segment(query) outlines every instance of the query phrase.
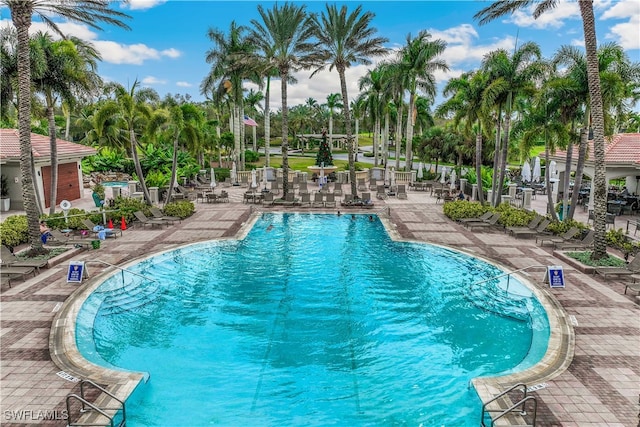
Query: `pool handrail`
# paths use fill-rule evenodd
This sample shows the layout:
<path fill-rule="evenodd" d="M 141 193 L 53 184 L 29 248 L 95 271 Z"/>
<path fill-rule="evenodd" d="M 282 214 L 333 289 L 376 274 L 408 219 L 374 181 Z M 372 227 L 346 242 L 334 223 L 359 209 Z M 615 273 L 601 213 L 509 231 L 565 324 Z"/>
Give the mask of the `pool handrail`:
<path fill-rule="evenodd" d="M 507 276 L 507 286 L 505 290 L 508 292 L 510 280 L 511 275 L 515 273 L 521 272 L 527 270 L 531 268 L 548 268 L 544 265 L 532 265 L 515 270 L 508 272 L 503 273 L 492 277 L 471 283 L 470 286 L 472 286 L 488 282 L 503 277 Z"/>
<path fill-rule="evenodd" d="M 85 263 L 94 263 L 98 262 L 122 271 L 123 277 L 123 284 L 124 282 L 124 273 L 126 272 L 152 282 L 157 282 L 157 280 L 132 271 L 127 269 L 110 263 L 102 260 L 97 259 L 93 260 L 85 261 Z"/>

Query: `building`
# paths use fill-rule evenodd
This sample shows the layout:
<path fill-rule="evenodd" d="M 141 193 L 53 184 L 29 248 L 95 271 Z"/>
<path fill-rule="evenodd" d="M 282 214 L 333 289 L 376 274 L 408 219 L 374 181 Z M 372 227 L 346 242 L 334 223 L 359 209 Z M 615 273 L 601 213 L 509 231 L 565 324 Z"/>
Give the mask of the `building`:
<path fill-rule="evenodd" d="M 63 200 L 72 201 L 81 198 L 83 191 L 83 180 L 81 164 L 81 160 L 85 157 L 97 154 L 94 148 L 74 143 L 57 138 L 58 176 L 56 205 Z M 10 210 L 24 210 L 22 191 L 20 167 L 20 152 L 19 133 L 17 129 L 0 129 L 0 173 L 7 178 L 10 200 Z M 49 208 L 51 173 L 51 153 L 49 137 L 31 133 L 31 141 L 35 172 L 34 180 L 36 188 L 36 194 L 43 208 Z"/>

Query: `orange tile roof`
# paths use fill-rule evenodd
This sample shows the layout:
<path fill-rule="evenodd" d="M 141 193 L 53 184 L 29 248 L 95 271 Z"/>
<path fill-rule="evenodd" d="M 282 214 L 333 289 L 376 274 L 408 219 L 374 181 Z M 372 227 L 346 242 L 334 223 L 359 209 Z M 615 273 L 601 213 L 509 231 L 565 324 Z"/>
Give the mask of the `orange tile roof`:
<path fill-rule="evenodd" d="M 605 163 L 622 163 L 640 166 L 640 133 L 624 133 L 615 135 L 606 139 L 605 146 Z M 593 153 L 594 151 L 593 140 L 588 141 L 587 160 L 593 160 Z M 566 150 L 556 150 L 555 157 L 566 158 Z M 574 152 L 573 157 L 575 162 L 577 159 L 577 151 L 574 147 Z"/>
<path fill-rule="evenodd" d="M 0 160 L 19 160 L 20 152 L 19 133 L 17 129 L 0 129 Z M 57 149 L 59 158 L 63 158 L 84 157 L 96 154 L 96 150 L 94 148 L 71 142 L 57 138 Z M 49 158 L 51 154 L 49 137 L 32 133 L 31 139 L 32 150 L 35 160 Z"/>

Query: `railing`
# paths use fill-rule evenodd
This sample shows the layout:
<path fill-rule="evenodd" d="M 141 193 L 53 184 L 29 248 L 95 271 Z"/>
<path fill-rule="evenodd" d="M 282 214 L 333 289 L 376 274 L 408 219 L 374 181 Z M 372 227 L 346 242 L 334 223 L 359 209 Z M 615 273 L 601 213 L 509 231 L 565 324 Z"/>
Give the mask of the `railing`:
<path fill-rule="evenodd" d="M 109 420 L 109 426 L 114 427 L 114 417 L 116 413 L 122 409 L 122 422 L 118 424 L 122 426 L 126 425 L 126 413 L 125 402 L 116 397 L 116 396 L 92 381 L 84 379 L 80 383 L 80 397 L 76 394 L 71 394 L 66 397 L 66 401 L 67 413 L 69 417 L 68 424 L 69 427 L 82 426 L 104 426 L 104 423 L 87 423 L 73 422 L 71 418 L 71 410 L 70 403 L 73 399 L 78 400 L 81 404 L 80 414 L 93 410 L 105 417 Z M 101 408 L 89 402 L 85 396 L 85 386 L 87 385 L 92 386 L 108 396 L 120 404 L 116 407 L 103 407 Z M 114 416 L 110 416 L 106 411 L 115 411 Z"/>
<path fill-rule="evenodd" d="M 640 229 L 640 221 L 631 220 L 627 220 L 626 230 L 626 234 L 628 235 L 630 230 L 629 229 L 631 224 L 632 227 L 635 226 L 634 236 Z"/>
<path fill-rule="evenodd" d="M 470 287 L 491 281 L 503 277 L 507 276 L 507 285 L 505 291 L 509 292 L 508 291 L 510 282 L 510 277 L 515 273 L 521 272 L 527 270 L 531 268 L 548 268 L 543 265 L 532 265 L 530 266 L 524 267 L 513 271 L 490 277 L 490 278 L 475 282 L 469 285 Z"/>
<path fill-rule="evenodd" d="M 157 282 L 157 280 L 155 279 L 150 278 L 141 274 L 131 271 L 119 266 L 97 259 L 95 260 L 91 260 L 84 262 L 87 263 L 101 263 L 108 266 L 112 267 L 116 269 L 121 270 L 123 286 L 125 285 L 125 278 L 124 276 L 125 272 L 152 282 Z"/>
<path fill-rule="evenodd" d="M 485 416 L 488 414 L 491 418 L 491 426 L 493 426 L 495 421 L 504 416 L 515 411 L 520 407 L 520 415 L 526 415 L 526 403 L 530 400 L 534 400 L 533 424 L 535 427 L 535 423 L 537 408 L 537 402 L 533 396 L 527 396 L 527 386 L 523 383 L 517 383 L 483 404 L 481 416 L 481 425 L 486 427 L 485 420 Z M 517 403 L 513 404 L 507 409 L 499 408 L 501 409 L 488 409 L 488 406 L 512 391 L 517 390 L 515 389 L 521 388 L 523 396 Z M 494 417 L 490 413 L 500 413 Z"/>

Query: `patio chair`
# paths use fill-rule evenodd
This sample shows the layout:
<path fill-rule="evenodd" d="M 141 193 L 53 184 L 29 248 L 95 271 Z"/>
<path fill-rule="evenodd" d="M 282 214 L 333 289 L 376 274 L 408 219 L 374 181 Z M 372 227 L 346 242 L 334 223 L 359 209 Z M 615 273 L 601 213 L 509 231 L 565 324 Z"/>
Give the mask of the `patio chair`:
<path fill-rule="evenodd" d="M 157 219 L 166 221 L 170 223 L 175 223 L 173 222 L 177 221 L 181 222 L 181 218 L 173 216 L 166 216 L 159 208 L 155 207 L 151 207 L 150 209 L 151 213 L 152 214 L 154 219 Z"/>
<path fill-rule="evenodd" d="M 271 182 L 271 187 L 270 189 L 271 193 L 275 194 L 279 194 L 280 192 L 280 185 L 278 181 L 278 180 Z"/>
<path fill-rule="evenodd" d="M 3 269 L 7 267 L 30 267 L 35 268 L 39 273 L 39 269 L 48 265 L 48 260 L 28 259 L 24 260 L 17 257 L 3 244 L 0 249 L 1 265 Z"/>
<path fill-rule="evenodd" d="M 86 218 L 85 219 L 81 219 L 81 223 L 89 230 L 89 232 L 93 233 L 95 237 L 102 239 L 104 237 L 105 239 L 109 237 L 117 238 L 118 233 L 122 236 L 122 230 L 113 228 L 106 228 L 100 225 L 95 225 L 90 219 Z"/>
<path fill-rule="evenodd" d="M 495 212 L 489 219 L 485 221 L 469 222 L 465 223 L 465 226 L 471 230 L 472 229 L 478 227 L 484 228 L 493 226 L 497 224 L 498 224 L 498 219 L 499 221 L 501 215 L 499 212 Z"/>
<path fill-rule="evenodd" d="M 333 193 L 327 193 L 325 197 L 325 207 L 336 207 L 336 203 L 335 196 Z"/>
<path fill-rule="evenodd" d="M 377 190 L 378 185 L 378 180 L 371 178 L 369 184 L 369 190 Z"/>
<path fill-rule="evenodd" d="M 581 240 L 567 241 L 560 243 L 554 243 L 554 249 L 559 250 L 573 250 L 584 249 L 589 247 L 593 245 L 594 237 L 594 230 L 589 230 L 585 236 Z"/>
<path fill-rule="evenodd" d="M 33 274 L 34 278 L 36 275 L 36 271 L 35 267 L 3 267 L 0 270 L 0 275 L 3 279 L 10 283 L 10 281 L 16 278 L 22 278 L 24 281 L 28 275 Z"/>
<path fill-rule="evenodd" d="M 333 192 L 335 196 L 343 196 L 342 183 L 337 183 L 337 181 L 334 185 L 334 189 Z"/>
<path fill-rule="evenodd" d="M 487 211 L 482 215 L 478 217 L 462 218 L 457 221 L 461 223 L 462 223 L 484 221 L 489 220 L 494 213 L 495 212 L 489 211 Z"/>
<path fill-rule="evenodd" d="M 300 206 L 303 207 L 311 207 L 311 202 L 310 193 L 307 192 L 305 193 L 300 194 L 301 198 Z"/>
<path fill-rule="evenodd" d="M 544 233 L 547 228 L 551 222 L 549 219 L 545 218 L 545 219 L 541 221 L 539 225 L 533 230 L 515 230 L 511 233 L 515 238 L 524 237 L 530 237 L 537 236 Z"/>
<path fill-rule="evenodd" d="M 144 227 L 148 225 L 149 225 L 153 228 L 155 226 L 159 226 L 161 227 L 165 225 L 168 225 L 168 222 L 161 220 L 154 219 L 150 219 L 141 211 L 136 211 L 135 213 L 134 211 L 134 216 L 140 221 L 143 226 Z"/>
<path fill-rule="evenodd" d="M 543 219 L 544 217 L 540 215 L 535 215 L 533 219 L 524 227 L 506 227 L 505 232 L 513 233 L 521 230 L 526 231 L 531 230 L 535 230 Z"/>
<path fill-rule="evenodd" d="M 263 205 L 270 206 L 272 206 L 274 203 L 274 195 L 272 192 L 268 192 L 263 194 Z"/>
<path fill-rule="evenodd" d="M 623 267 L 597 267 L 594 271 L 594 275 L 597 274 L 602 275 L 605 279 L 609 276 L 613 275 L 617 276 L 624 275 L 631 275 L 640 273 L 640 255 L 636 255 L 634 259 L 625 266 Z"/>
<path fill-rule="evenodd" d="M 379 199 L 383 200 L 388 198 L 384 185 L 378 185 L 376 189 L 376 197 Z"/>
<path fill-rule="evenodd" d="M 366 191 L 367 189 L 367 188 L 366 184 L 365 179 L 358 179 L 357 181 L 358 185 L 357 189 L 360 191 Z"/>
<path fill-rule="evenodd" d="M 342 206 L 353 206 L 354 202 L 354 199 L 352 194 L 345 194 L 344 197 L 343 201 L 341 203 Z"/>
<path fill-rule="evenodd" d="M 318 192 L 314 193 L 314 197 L 313 201 L 311 205 L 314 208 L 319 208 L 324 207 L 324 196 L 322 193 Z"/>
<path fill-rule="evenodd" d="M 536 237 L 536 243 L 540 242 L 540 246 L 544 246 L 544 242 L 550 242 L 551 244 L 562 243 L 567 241 L 571 239 L 581 231 L 578 227 L 572 227 L 561 235 L 555 236 L 540 235 Z"/>
<path fill-rule="evenodd" d="M 75 238 L 71 236 L 66 235 L 58 230 L 53 229 L 49 231 L 50 233 L 50 237 L 47 242 L 47 245 L 58 246 L 66 245 L 83 246 L 87 246 L 87 247 L 92 245 L 93 239 L 86 238 Z"/>
<path fill-rule="evenodd" d="M 307 182 L 300 182 L 298 188 L 298 194 L 301 196 L 305 194 L 309 194 L 309 192 Z"/>

